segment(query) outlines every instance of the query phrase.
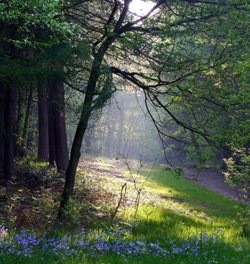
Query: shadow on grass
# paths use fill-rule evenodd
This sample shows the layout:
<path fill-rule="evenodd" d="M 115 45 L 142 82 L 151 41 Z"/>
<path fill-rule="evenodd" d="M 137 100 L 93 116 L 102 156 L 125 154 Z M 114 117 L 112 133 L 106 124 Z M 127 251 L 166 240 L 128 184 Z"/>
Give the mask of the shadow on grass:
<path fill-rule="evenodd" d="M 155 169 L 151 175 L 148 181 L 147 185 L 155 189 L 162 194 L 162 197 L 168 199 L 172 199 L 175 201 L 182 203 L 186 203 L 190 206 L 194 206 L 194 209 L 198 209 L 203 210 L 207 214 L 212 217 L 226 218 L 226 219 L 235 217 L 237 213 L 237 208 L 238 203 L 215 192 L 211 191 L 199 186 L 198 185 L 187 180 L 180 176 L 174 171 L 162 169 Z M 147 177 L 147 171 L 141 173 L 141 176 Z"/>
<path fill-rule="evenodd" d="M 145 239 L 149 241 L 160 241 L 162 240 L 179 238 L 182 239 L 199 234 L 206 231 L 211 231 L 211 227 L 208 228 L 206 224 L 190 216 L 182 215 L 169 209 L 157 208 L 155 212 L 145 219 L 145 214 L 147 214 L 147 210 L 154 209 L 149 207 L 145 208 L 142 207 L 139 212 L 138 219 L 138 225 L 134 229 L 133 235 L 137 238 L 141 240 Z M 212 227 L 213 231 L 216 229 Z"/>

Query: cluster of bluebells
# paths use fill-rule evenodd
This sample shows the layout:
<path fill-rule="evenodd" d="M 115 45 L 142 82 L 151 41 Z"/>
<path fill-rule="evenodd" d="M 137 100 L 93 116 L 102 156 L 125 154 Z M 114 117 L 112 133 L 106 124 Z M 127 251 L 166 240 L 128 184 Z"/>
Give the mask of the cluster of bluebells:
<path fill-rule="evenodd" d="M 202 248 L 208 243 L 215 243 L 217 239 L 217 235 L 211 237 L 206 234 L 202 234 L 199 238 L 195 236 L 192 239 L 186 240 L 180 244 L 172 240 L 167 247 L 163 247 L 158 243 L 154 243 L 143 241 L 133 241 L 126 239 L 126 235 L 132 230 L 128 229 L 102 230 L 96 231 L 87 231 L 83 230 L 77 234 L 66 236 L 61 238 L 55 237 L 49 237 L 45 234 L 38 236 L 34 233 L 31 233 L 24 230 L 8 234 L 8 232 L 4 227 L 0 227 L 0 255 L 5 254 L 11 254 L 27 256 L 27 257 L 48 252 L 55 256 L 63 258 L 69 256 L 81 254 L 86 254 L 95 256 L 104 254 L 111 253 L 123 256 L 130 256 L 151 255 L 164 257 L 178 254 L 198 256 L 201 252 Z"/>

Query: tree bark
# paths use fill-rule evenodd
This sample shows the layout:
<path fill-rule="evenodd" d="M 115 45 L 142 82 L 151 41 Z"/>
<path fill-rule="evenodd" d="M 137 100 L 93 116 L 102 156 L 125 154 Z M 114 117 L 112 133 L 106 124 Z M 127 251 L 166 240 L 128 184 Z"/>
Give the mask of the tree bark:
<path fill-rule="evenodd" d="M 5 176 L 6 180 L 10 180 L 15 176 L 14 163 L 13 164 L 14 156 L 14 129 L 16 113 L 16 101 L 15 94 L 16 90 L 13 84 L 10 84 L 7 89 L 5 109 L 5 126 L 6 130 L 5 139 Z"/>
<path fill-rule="evenodd" d="M 49 140 L 48 119 L 48 110 L 47 89 L 47 85 L 45 80 L 41 79 L 40 79 L 37 84 L 38 92 L 38 116 L 39 122 L 38 126 L 39 128 L 38 149 L 38 159 L 42 161 L 47 162 L 49 161 Z"/>
<path fill-rule="evenodd" d="M 23 130 L 22 139 L 23 137 L 23 149 L 25 149 L 27 144 L 28 132 L 30 118 L 31 108 L 33 93 L 33 84 L 31 84 L 30 87 L 28 97 L 26 110 L 24 123 Z"/>
<path fill-rule="evenodd" d="M 5 179 L 5 139 L 6 132 L 5 129 L 5 109 L 6 91 L 6 87 L 2 84 L 0 82 L 0 179 L 1 181 Z"/>
<path fill-rule="evenodd" d="M 38 130 L 39 125 L 38 122 L 39 122 L 37 116 L 38 116 L 37 111 L 38 111 L 37 106 L 37 104 L 31 104 L 30 115 L 29 125 L 30 129 L 28 130 L 27 141 L 27 145 L 26 143 L 27 148 L 36 149 L 37 149 Z"/>
<path fill-rule="evenodd" d="M 18 100 L 17 119 L 16 123 L 15 140 L 16 138 L 15 147 L 15 155 L 20 157 L 21 156 L 22 156 L 23 151 L 22 149 L 24 144 L 23 143 L 23 131 L 25 119 L 25 108 L 26 94 L 25 96 L 26 91 L 25 91 L 24 87 L 20 89 L 19 88 Z"/>
<path fill-rule="evenodd" d="M 0 151 L 0 177 L 5 181 L 11 180 L 15 175 L 14 164 L 14 127 L 16 119 L 16 88 L 13 83 L 13 80 L 11 80 L 11 76 L 7 74 L 7 76 L 3 75 L 1 79 L 0 88 Z M 16 26 L 7 24 L 1 23 L 0 32 L 0 43 L 1 55 L 6 54 L 12 59 L 12 56 L 17 52 L 15 47 L 7 41 L 10 37 L 14 37 L 17 31 Z"/>
<path fill-rule="evenodd" d="M 68 148 L 67 143 L 67 137 L 65 119 L 65 109 L 64 92 L 64 88 L 63 81 L 61 80 L 55 80 L 53 86 L 51 87 L 52 103 L 52 105 L 53 127 L 49 127 L 51 128 L 49 129 L 54 130 L 54 135 L 52 134 L 53 132 L 51 131 L 51 138 L 54 142 L 54 145 L 52 141 L 51 144 L 51 156 L 52 158 L 54 154 L 53 151 L 53 147 L 55 147 L 55 151 L 56 163 L 58 171 L 60 171 L 65 172 L 68 166 L 69 160 Z"/>
<path fill-rule="evenodd" d="M 54 126 L 53 113 L 52 108 L 51 91 L 50 94 L 49 99 L 50 97 L 49 106 L 49 164 L 53 166 L 55 166 L 56 158 L 55 146 L 54 131 Z"/>

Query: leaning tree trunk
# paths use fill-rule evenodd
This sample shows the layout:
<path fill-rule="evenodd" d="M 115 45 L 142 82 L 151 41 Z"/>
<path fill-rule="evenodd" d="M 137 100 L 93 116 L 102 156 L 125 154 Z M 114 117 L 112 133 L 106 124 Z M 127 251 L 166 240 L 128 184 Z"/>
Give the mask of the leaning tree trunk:
<path fill-rule="evenodd" d="M 88 125 L 88 121 L 92 110 L 91 106 L 96 89 L 97 82 L 100 75 L 100 70 L 101 64 L 105 54 L 108 49 L 110 44 L 115 40 L 111 38 L 106 40 L 100 48 L 99 51 L 95 56 L 92 67 L 90 75 L 86 89 L 86 93 L 84 101 L 82 106 L 82 110 L 80 119 L 78 123 L 75 135 L 72 146 L 70 158 L 69 165 L 66 172 L 66 176 L 64 188 L 59 209 L 57 219 L 59 221 L 63 219 L 66 211 L 69 200 L 73 193 L 75 181 L 75 177 L 78 163 L 81 155 L 81 146 L 84 135 Z"/>
<path fill-rule="evenodd" d="M 38 92 L 38 118 L 39 122 L 38 127 L 39 127 L 38 148 L 38 159 L 42 161 L 47 162 L 49 161 L 49 140 L 48 119 L 48 109 L 47 88 L 47 84 L 45 80 L 41 79 L 40 79 L 37 84 Z"/>
<path fill-rule="evenodd" d="M 91 104 L 93 100 L 93 94 L 95 93 L 89 91 L 94 91 L 96 86 L 96 80 L 92 76 L 97 76 L 96 73 L 92 73 L 90 77 L 91 79 L 87 88 L 87 92 L 84 101 L 80 120 L 78 124 L 75 136 L 73 141 L 69 163 L 69 165 L 66 172 L 66 176 L 64 188 L 60 205 L 58 215 L 58 220 L 61 220 L 64 216 L 65 211 L 67 207 L 70 196 L 73 194 L 74 185 L 77 166 L 81 155 L 80 151 L 83 138 L 85 132 L 87 128 L 88 122 L 91 112 Z"/>

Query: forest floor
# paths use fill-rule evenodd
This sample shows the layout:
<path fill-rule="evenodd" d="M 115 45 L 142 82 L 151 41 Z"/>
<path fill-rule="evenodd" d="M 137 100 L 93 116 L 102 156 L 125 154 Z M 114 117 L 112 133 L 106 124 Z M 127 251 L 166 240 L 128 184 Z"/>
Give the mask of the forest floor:
<path fill-rule="evenodd" d="M 241 205 L 235 201 L 201 186 L 201 182 L 210 170 L 199 176 L 198 180 L 190 179 L 193 175 L 191 168 L 184 169 L 185 178 L 179 169 L 165 168 L 157 164 L 143 163 L 139 161 L 101 157 L 85 157 L 79 163 L 74 194 L 69 205 L 69 210 L 62 225 L 54 226 L 64 182 L 63 175 L 58 174 L 54 168 L 48 167 L 48 164 L 30 160 L 18 161 L 18 177 L 7 186 L 1 186 L 0 191 L 0 263 L 9 264 L 15 263 L 20 264 L 100 264 L 104 263 L 117 264 L 168 264 L 172 263 L 195 264 L 221 263 L 226 264 L 238 263 L 245 264 L 250 263 L 250 229 L 248 216 L 243 213 Z"/>
<path fill-rule="evenodd" d="M 186 208 L 182 208 L 185 203 L 192 205 L 199 206 L 206 207 L 212 207 L 205 199 L 201 199 L 196 193 L 195 188 L 188 184 L 178 171 L 170 168 L 163 168 L 158 164 L 142 163 L 138 161 L 111 158 L 95 157 L 86 158 L 79 163 L 74 199 L 79 202 L 74 204 L 76 211 L 85 214 L 85 224 L 93 222 L 93 219 L 107 219 L 114 218 L 115 211 L 121 197 L 122 196 L 121 203 L 116 214 L 120 216 L 122 210 L 125 214 L 126 209 L 131 208 L 135 209 L 138 197 L 140 205 L 151 204 L 179 211 L 186 214 Z M 45 228 L 52 223 L 56 216 L 64 181 L 62 176 L 58 175 L 53 168 L 48 168 L 46 164 L 29 161 L 28 163 L 18 164 L 18 179 L 6 187 L 0 187 L 0 219 L 2 223 L 7 222 L 19 227 L 35 227 L 41 229 Z M 194 168 L 186 167 L 182 169 L 185 178 L 191 183 L 214 191 L 224 196 L 237 201 L 236 193 L 223 181 L 223 176 L 213 169 L 204 169 L 200 174 L 198 178 L 193 177 L 196 172 Z M 185 190 L 181 187 L 178 185 L 186 185 Z M 41 214 L 45 216 L 41 219 Z M 122 186 L 124 186 L 122 194 Z"/>

